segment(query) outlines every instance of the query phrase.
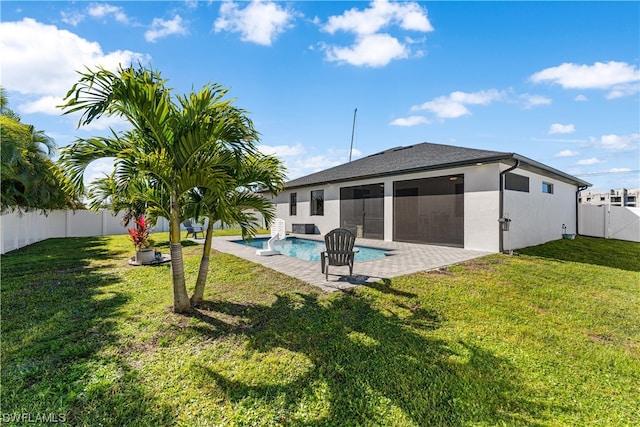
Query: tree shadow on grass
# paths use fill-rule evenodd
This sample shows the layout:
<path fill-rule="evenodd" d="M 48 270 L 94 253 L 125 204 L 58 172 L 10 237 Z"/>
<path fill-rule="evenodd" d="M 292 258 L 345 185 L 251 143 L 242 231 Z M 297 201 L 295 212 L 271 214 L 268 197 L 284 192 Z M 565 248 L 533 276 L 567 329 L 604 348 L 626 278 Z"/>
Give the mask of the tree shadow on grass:
<path fill-rule="evenodd" d="M 478 423 L 515 425 L 519 424 L 536 425 L 536 419 L 543 419 L 547 409 L 529 399 L 516 370 L 509 362 L 482 348 L 462 342 L 452 343 L 428 336 L 429 332 L 440 328 L 441 322 L 438 313 L 427 308 L 420 308 L 403 317 L 373 307 L 366 297 L 350 292 L 324 300 L 309 294 L 280 294 L 272 307 L 211 302 L 206 308 L 215 312 L 198 311 L 198 319 L 217 317 L 207 323 L 219 325 L 219 315 L 241 316 L 250 326 L 227 326 L 248 337 L 248 351 L 263 352 L 284 349 L 305 356 L 311 363 L 311 368 L 290 382 L 276 382 L 273 377 L 261 384 L 254 379 L 243 379 L 236 375 L 201 364 L 195 364 L 191 367 L 224 389 L 226 397 L 240 406 L 274 405 L 283 408 L 277 423 L 288 425 L 458 425 Z M 317 401 L 326 411 L 312 418 L 299 416 L 300 407 Z"/>
<path fill-rule="evenodd" d="M 112 286 L 120 282 L 118 277 L 92 264 L 96 262 L 126 259 L 125 251 L 108 250 L 105 238 L 74 238 L 70 239 L 51 239 L 2 256 L 2 385 L 1 400 L 3 413 L 32 414 L 62 414 L 70 425 L 129 425 L 143 415 L 146 422 L 165 424 L 171 411 L 155 404 L 140 384 L 137 372 L 133 370 L 117 355 L 108 355 L 102 351 L 117 344 L 118 338 L 115 332 L 117 311 L 129 300 L 127 296 Z"/>

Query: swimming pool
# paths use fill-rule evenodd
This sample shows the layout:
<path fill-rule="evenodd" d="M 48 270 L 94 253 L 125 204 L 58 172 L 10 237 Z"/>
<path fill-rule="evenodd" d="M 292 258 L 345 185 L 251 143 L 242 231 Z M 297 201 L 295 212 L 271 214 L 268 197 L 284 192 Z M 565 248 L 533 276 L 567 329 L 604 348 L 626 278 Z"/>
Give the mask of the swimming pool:
<path fill-rule="evenodd" d="M 279 251 L 284 255 L 310 261 L 316 262 L 320 262 L 320 252 L 326 249 L 324 242 L 293 237 L 289 237 L 282 241 L 277 241 L 275 245 L 275 250 Z M 355 255 L 355 261 L 364 261 L 384 258 L 388 250 L 360 246 L 354 246 L 359 250 Z M 261 249 L 267 247 L 268 238 L 255 238 L 251 242 L 244 240 L 236 240 L 232 242 Z"/>

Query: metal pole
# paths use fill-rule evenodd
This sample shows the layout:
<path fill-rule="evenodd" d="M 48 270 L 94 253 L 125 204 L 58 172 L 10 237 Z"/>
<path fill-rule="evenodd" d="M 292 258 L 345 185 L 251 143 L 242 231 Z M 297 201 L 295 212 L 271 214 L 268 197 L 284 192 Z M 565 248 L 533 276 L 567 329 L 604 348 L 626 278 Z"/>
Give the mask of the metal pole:
<path fill-rule="evenodd" d="M 351 142 L 350 150 L 349 155 L 349 162 L 351 162 L 352 157 L 352 153 L 354 136 L 356 119 L 357 108 L 355 108 L 354 113 L 352 129 Z"/>

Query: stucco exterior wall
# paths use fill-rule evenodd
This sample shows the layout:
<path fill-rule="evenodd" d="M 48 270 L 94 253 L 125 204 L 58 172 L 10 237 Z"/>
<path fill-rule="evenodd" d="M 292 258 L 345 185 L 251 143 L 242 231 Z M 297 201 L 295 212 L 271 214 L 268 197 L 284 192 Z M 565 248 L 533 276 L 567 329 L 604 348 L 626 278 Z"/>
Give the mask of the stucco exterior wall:
<path fill-rule="evenodd" d="M 555 179 L 540 175 L 521 169 L 517 169 L 512 172 L 529 178 L 529 193 L 509 190 L 504 191 L 504 214 L 512 220 L 509 232 L 505 233 L 504 250 L 515 249 L 535 245 L 562 238 L 562 224 L 566 225 L 566 232 L 572 234 L 576 233 L 576 186 Z M 542 182 L 553 184 L 553 194 L 542 193 Z"/>
<path fill-rule="evenodd" d="M 497 164 L 456 168 L 445 170 L 415 173 L 353 181 L 348 182 L 285 190 L 272 200 L 276 203 L 277 217 L 285 219 L 287 230 L 291 231 L 293 223 L 315 223 L 318 233 L 323 234 L 340 226 L 340 187 L 383 183 L 385 187 L 384 192 L 384 221 L 385 227 L 384 240 L 389 241 L 393 240 L 393 182 L 400 181 L 459 174 L 463 174 L 465 181 L 465 202 L 464 213 L 465 217 L 464 244 L 465 248 L 498 252 L 499 248 L 498 218 L 499 206 L 499 185 L 498 178 L 499 168 Z M 310 216 L 310 199 L 311 191 L 324 189 L 324 216 Z M 297 215 L 289 216 L 289 201 L 291 192 L 297 193 Z"/>
<path fill-rule="evenodd" d="M 393 182 L 400 181 L 460 174 L 464 174 L 464 247 L 468 249 L 498 252 L 500 248 L 500 180 L 500 172 L 507 169 L 509 165 L 498 163 L 491 163 L 450 169 L 399 175 L 286 190 L 273 199 L 276 204 L 277 217 L 285 219 L 287 230 L 291 231 L 292 223 L 312 223 L 316 225 L 318 233 L 323 234 L 340 226 L 340 188 L 349 186 L 384 183 L 384 221 L 385 227 L 384 240 L 393 241 Z M 504 233 L 504 250 L 513 249 L 539 244 L 562 237 L 562 225 L 566 224 L 566 233 L 576 233 L 576 218 L 575 185 L 518 168 L 512 172 L 529 177 L 529 193 L 508 190 L 504 190 L 504 214 L 512 220 L 509 233 Z M 310 216 L 310 191 L 324 189 L 324 216 Z M 289 216 L 289 195 L 293 192 L 297 193 L 297 216 Z M 542 182 L 553 184 L 554 191 L 551 195 L 542 192 Z"/>

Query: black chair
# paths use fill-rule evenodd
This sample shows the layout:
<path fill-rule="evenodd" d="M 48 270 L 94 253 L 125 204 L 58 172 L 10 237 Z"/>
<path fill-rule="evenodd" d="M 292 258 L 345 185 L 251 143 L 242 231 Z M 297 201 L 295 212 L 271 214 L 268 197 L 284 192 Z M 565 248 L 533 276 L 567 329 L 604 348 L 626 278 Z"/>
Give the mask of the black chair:
<path fill-rule="evenodd" d="M 187 220 L 183 222 L 183 224 L 187 231 L 187 236 L 186 234 L 187 239 L 190 235 L 194 235 L 192 236 L 197 239 L 197 234 L 199 233 L 204 236 L 204 233 L 202 227 L 197 226 L 193 226 L 190 220 Z"/>
<path fill-rule="evenodd" d="M 350 274 L 350 278 L 353 274 L 353 267 L 355 252 L 353 249 L 355 242 L 355 235 L 347 229 L 338 228 L 328 232 L 325 236 L 325 242 L 326 250 L 321 253 L 321 264 L 322 272 L 324 273 L 327 281 L 328 277 L 329 266 L 349 266 Z"/>

